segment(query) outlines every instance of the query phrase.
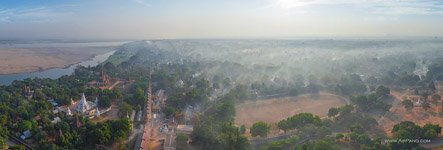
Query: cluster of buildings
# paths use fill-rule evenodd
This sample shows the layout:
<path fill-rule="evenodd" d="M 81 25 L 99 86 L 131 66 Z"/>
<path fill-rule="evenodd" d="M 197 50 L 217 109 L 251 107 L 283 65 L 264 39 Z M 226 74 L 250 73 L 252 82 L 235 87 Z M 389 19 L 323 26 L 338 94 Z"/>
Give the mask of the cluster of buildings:
<path fill-rule="evenodd" d="M 83 92 L 79 101 L 75 102 L 71 99 L 71 106 L 59 106 L 58 103 L 53 100 L 47 100 L 55 107 L 52 111 L 53 115 L 61 112 L 65 112 L 67 116 L 71 116 L 75 113 L 77 113 L 85 117 L 87 117 L 91 119 L 99 116 L 105 112 L 109 111 L 111 108 L 106 109 L 104 110 L 100 110 L 98 106 L 98 99 L 96 98 L 94 102 L 90 101 L 87 101 L 87 100 L 84 93 Z M 59 117 L 57 117 L 52 120 L 53 123 L 57 123 L 59 119 L 56 119 Z"/>
<path fill-rule="evenodd" d="M 100 116 L 100 111 L 98 107 L 98 99 L 96 98 L 95 102 L 87 101 L 85 96 L 84 93 L 83 93 L 80 100 L 79 101 L 75 103 L 76 102 L 71 101 L 72 104 L 70 105 L 74 107 L 74 111 L 84 116 L 86 116 L 92 119 L 92 118 Z M 71 112 L 72 113 L 68 107 L 68 113 L 67 111 L 68 116 Z"/>
<path fill-rule="evenodd" d="M 65 112 L 67 116 L 71 116 L 74 114 L 72 113 L 77 113 L 83 116 L 87 117 L 91 119 L 99 116 L 104 113 L 100 113 L 110 111 L 111 107 L 105 110 L 100 111 L 98 107 L 98 99 L 96 98 L 95 102 L 87 101 L 84 93 L 83 93 L 80 100 L 76 102 L 74 102 L 71 98 L 71 106 L 59 106 L 59 105 L 56 101 L 52 99 L 47 101 L 52 104 L 54 108 L 52 111 L 53 114 L 57 114 L 61 112 Z M 31 130 L 27 130 L 22 133 L 21 132 L 20 139 L 25 140 L 32 136 L 32 133 L 29 131 Z M 52 124 L 55 124 L 61 121 L 61 118 L 57 116 L 58 117 L 54 117 L 51 121 Z M 33 119 L 40 120 L 39 116 L 35 117 Z"/>

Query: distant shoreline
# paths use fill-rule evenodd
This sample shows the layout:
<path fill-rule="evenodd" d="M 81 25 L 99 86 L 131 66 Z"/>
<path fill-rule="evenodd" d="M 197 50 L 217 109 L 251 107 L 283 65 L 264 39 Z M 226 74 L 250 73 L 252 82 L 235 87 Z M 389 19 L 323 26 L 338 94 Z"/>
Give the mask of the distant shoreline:
<path fill-rule="evenodd" d="M 86 61 L 88 60 L 85 60 L 81 61 L 71 64 L 64 65 L 59 67 L 58 66 L 43 68 L 35 69 L 33 70 L 29 69 L 26 71 L 18 72 L 8 73 L 4 73 L 0 71 L 0 75 L 10 75 L 26 73 L 35 73 L 42 72 L 52 69 L 57 69 L 57 68 L 61 69 L 65 69 L 77 64 L 78 64 L 84 61 Z M 90 61 L 93 57 L 97 56 L 97 55 L 94 56 L 89 59 Z"/>
<path fill-rule="evenodd" d="M 89 47 L 57 48 L 0 48 L 0 75 L 10 75 L 24 73 L 42 72 L 50 69 L 61 68 L 66 68 L 86 61 L 91 60 L 98 55 L 104 54 L 111 51 L 115 50 L 115 46 L 109 47 Z"/>
<path fill-rule="evenodd" d="M 58 69 L 56 68 L 64 69 L 83 62 L 90 60 L 99 55 L 115 50 L 117 46 L 119 46 L 130 41 L 124 41 L 120 42 L 98 42 L 76 43 L 43 43 L 21 44 L 0 44 L 0 75 L 10 75 L 28 73 L 34 73 L 43 72 L 52 69 Z"/>

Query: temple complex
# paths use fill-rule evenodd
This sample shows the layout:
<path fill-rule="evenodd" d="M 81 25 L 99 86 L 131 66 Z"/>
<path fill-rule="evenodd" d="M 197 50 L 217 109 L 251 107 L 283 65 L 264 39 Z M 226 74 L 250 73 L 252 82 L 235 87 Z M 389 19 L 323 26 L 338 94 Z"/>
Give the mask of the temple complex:
<path fill-rule="evenodd" d="M 85 96 L 84 93 L 83 93 L 81 97 L 80 101 L 79 101 L 75 104 L 74 105 L 74 111 L 81 114 L 85 116 L 90 116 L 88 117 L 93 118 L 100 115 L 99 111 L 97 111 L 98 109 L 97 105 L 98 101 L 97 99 L 95 102 L 87 101 Z"/>

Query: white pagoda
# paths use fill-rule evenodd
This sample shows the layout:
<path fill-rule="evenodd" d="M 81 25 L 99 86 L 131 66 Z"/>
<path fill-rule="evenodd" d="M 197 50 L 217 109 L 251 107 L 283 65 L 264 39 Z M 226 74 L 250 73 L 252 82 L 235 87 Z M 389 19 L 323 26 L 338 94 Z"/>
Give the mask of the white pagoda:
<path fill-rule="evenodd" d="M 94 114 L 96 109 L 95 109 L 97 105 L 93 102 L 87 101 L 85 97 L 85 95 L 83 92 L 80 100 L 81 101 L 78 101 L 74 108 L 75 111 L 84 115 L 90 116 L 91 115 L 96 115 Z"/>
<path fill-rule="evenodd" d="M 90 107 L 87 101 L 86 100 L 84 93 L 82 93 L 81 99 L 78 103 L 75 108 L 76 111 L 84 114 L 90 109 Z"/>

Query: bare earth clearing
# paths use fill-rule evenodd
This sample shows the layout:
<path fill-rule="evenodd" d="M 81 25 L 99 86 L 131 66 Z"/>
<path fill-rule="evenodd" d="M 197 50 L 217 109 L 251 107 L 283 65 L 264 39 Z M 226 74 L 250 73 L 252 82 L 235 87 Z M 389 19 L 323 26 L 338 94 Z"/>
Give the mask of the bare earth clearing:
<path fill-rule="evenodd" d="M 403 91 L 391 91 L 391 95 L 395 97 L 395 99 L 389 112 L 383 116 L 377 119 L 379 124 L 388 136 L 392 135 L 391 131 L 394 125 L 403 121 L 411 121 L 421 126 L 422 126 L 428 123 L 437 124 L 443 125 L 443 118 L 438 115 L 442 111 L 441 102 L 430 101 L 431 107 L 429 110 L 425 111 L 422 107 L 418 106 L 414 107 L 411 111 L 407 111 L 401 103 L 403 97 L 407 96 L 411 96 L 411 92 Z"/>
<path fill-rule="evenodd" d="M 244 125 L 247 127 L 251 127 L 253 123 L 260 121 L 271 123 L 276 123 L 281 120 L 294 115 L 298 113 L 308 112 L 322 117 L 327 116 L 327 113 L 330 107 L 337 107 L 346 104 L 346 99 L 343 97 L 329 93 L 323 92 L 317 94 L 306 94 L 294 97 L 288 97 L 276 98 L 260 100 L 249 100 L 243 103 L 239 104 L 235 106 L 236 112 L 235 123 L 238 125 Z"/>
<path fill-rule="evenodd" d="M 44 70 L 52 68 L 60 68 L 64 67 L 84 61 L 90 59 L 96 55 L 105 53 L 113 50 L 113 47 L 48 47 L 46 48 L 41 47 L 37 48 L 0 48 L 0 74 L 9 74 L 27 72 L 31 72 Z"/>

